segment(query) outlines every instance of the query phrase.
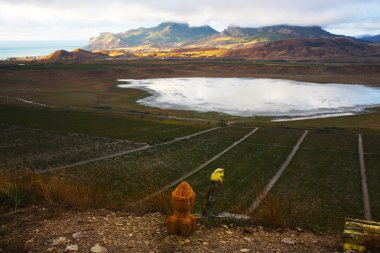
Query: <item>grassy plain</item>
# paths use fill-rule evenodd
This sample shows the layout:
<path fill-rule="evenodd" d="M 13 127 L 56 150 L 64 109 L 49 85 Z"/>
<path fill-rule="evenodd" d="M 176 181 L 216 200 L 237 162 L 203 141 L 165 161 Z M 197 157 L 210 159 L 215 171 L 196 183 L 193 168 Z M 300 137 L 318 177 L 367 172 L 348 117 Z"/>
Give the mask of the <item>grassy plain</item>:
<path fill-rule="evenodd" d="M 225 171 L 225 178 L 223 184 L 223 191 L 220 195 L 219 206 L 220 210 L 226 210 L 234 212 L 244 212 L 247 207 L 251 204 L 252 200 L 274 175 L 280 166 L 286 158 L 302 132 L 301 130 L 293 129 L 269 128 L 261 128 L 234 149 L 189 178 L 189 182 L 194 188 L 201 200 L 197 202 L 196 208 L 200 211 L 204 203 L 203 202 L 209 186 L 209 181 L 211 173 L 217 168 L 223 168 Z"/>
<path fill-rule="evenodd" d="M 125 206 L 126 201 L 132 203 L 142 197 L 150 194 L 159 188 L 169 183 L 190 171 L 220 152 L 248 133 L 248 129 L 222 128 L 190 139 L 177 142 L 169 145 L 159 146 L 140 152 L 117 157 L 68 169 L 62 171 L 54 172 L 48 176 L 60 175 L 61 176 L 69 175 L 70 180 L 78 180 L 83 184 L 96 184 L 103 185 L 107 192 L 110 205 L 115 205 Z"/>
<path fill-rule="evenodd" d="M 0 125 L 1 136 L 0 147 L 0 167 L 3 169 L 8 169 L 12 171 L 28 168 L 36 170 L 68 164 L 104 155 L 110 154 L 135 148 L 142 146 L 143 144 L 122 140 L 79 134 L 67 133 L 42 129 L 35 129 L 5 125 Z"/>
<path fill-rule="evenodd" d="M 258 223 L 265 224 L 307 228 L 320 231 L 341 231 L 344 217 L 363 218 L 360 174 L 357 149 L 357 134 L 331 130 L 318 131 L 314 130 L 308 135 L 296 156 L 265 201 L 253 216 Z M 92 197 L 101 199 L 101 207 L 122 209 L 127 208 L 132 204 L 193 169 L 223 150 L 249 132 L 252 128 L 226 127 L 189 139 L 139 152 L 45 174 L 43 178 L 48 182 L 64 187 L 65 182 L 82 191 L 88 201 L 89 188 L 97 193 Z M 303 129 L 271 128 L 260 128 L 259 130 L 233 149 L 187 179 L 197 194 L 195 211 L 201 211 L 209 184 L 209 176 L 214 169 L 220 167 L 225 168 L 225 177 L 218 201 L 218 209 L 241 213 L 251 204 L 258 194 L 274 175 L 289 154 L 292 148 L 302 133 Z M 370 195 L 372 201 L 374 217 L 378 217 L 379 208 L 376 201 L 378 197 L 378 180 L 379 156 L 377 148 L 378 135 L 367 134 L 364 136 Z M 169 192 L 166 192 L 159 205 L 148 210 L 158 210 L 167 203 Z M 90 203 L 70 199 L 71 203 L 89 206 Z M 13 138 L 14 131 L 8 131 L 8 138 Z M 87 139 L 88 145 L 92 146 L 97 143 L 92 143 L 93 139 Z M 79 135 L 74 141 L 81 143 Z M 96 140 L 106 142 L 107 138 Z M 47 131 L 40 131 L 41 135 Z M 101 193 L 101 197 L 95 197 Z"/>
<path fill-rule="evenodd" d="M 126 113 L 122 114 L 99 110 L 82 111 L 73 109 L 67 109 L 63 108 L 57 109 L 34 107 L 27 107 L 12 105 L 0 105 L 0 123 L 21 126 L 66 132 L 79 133 L 90 135 L 119 139 L 125 139 L 137 142 L 150 142 L 152 143 L 169 140 L 178 137 L 183 136 L 215 126 L 214 124 L 201 121 L 185 121 L 160 117 L 151 117 L 145 114 L 136 114 Z"/>
<path fill-rule="evenodd" d="M 344 134 L 312 132 L 305 140 L 297 154 L 276 185 L 269 197 L 269 201 L 264 202 L 264 205 L 257 210 L 260 214 L 260 208 L 265 209 L 269 205 L 276 205 L 280 212 L 276 214 L 280 217 L 280 223 L 312 228 L 318 230 L 325 230 L 327 229 L 338 230 L 342 229 L 343 221 L 345 217 L 363 218 L 363 213 L 361 183 L 359 164 L 359 160 L 357 150 L 357 135 L 349 134 Z"/>

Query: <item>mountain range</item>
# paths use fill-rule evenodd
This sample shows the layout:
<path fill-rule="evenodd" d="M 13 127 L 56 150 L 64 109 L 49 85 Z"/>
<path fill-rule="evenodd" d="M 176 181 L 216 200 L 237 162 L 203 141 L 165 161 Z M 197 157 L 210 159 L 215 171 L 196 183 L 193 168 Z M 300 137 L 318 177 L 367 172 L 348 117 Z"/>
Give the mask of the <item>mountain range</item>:
<path fill-rule="evenodd" d="M 102 50 L 124 48 L 131 48 L 135 47 L 144 49 L 144 48 L 166 48 L 174 46 L 179 43 L 183 43 L 200 39 L 217 34 L 219 33 L 209 26 L 191 27 L 187 24 L 168 22 L 164 22 L 155 27 L 132 29 L 125 32 L 117 33 L 101 33 L 99 36 L 91 38 L 89 45 L 84 49 L 93 50 Z"/>
<path fill-rule="evenodd" d="M 344 58 L 380 58 L 380 47 L 369 43 L 376 42 L 377 37 L 369 37 L 355 38 L 333 34 L 317 26 L 301 26 L 279 25 L 256 28 L 231 26 L 219 32 L 209 26 L 192 27 L 185 23 L 164 22 L 154 27 L 131 29 L 125 32 L 115 33 L 104 32 L 97 36 L 90 39 L 89 44 L 81 52 L 56 52 L 45 58 L 50 60 L 63 59 L 102 58 L 106 57 L 113 58 L 219 58 L 266 59 L 321 59 Z"/>
<path fill-rule="evenodd" d="M 357 38 L 363 41 L 374 43 L 380 43 L 380 34 L 378 35 L 364 35 L 356 37 Z"/>
<path fill-rule="evenodd" d="M 240 47 L 255 44 L 259 42 L 269 42 L 287 39 L 300 38 L 332 38 L 337 36 L 330 33 L 317 26 L 311 26 L 307 27 L 283 25 L 270 26 L 258 28 L 254 28 L 231 26 L 220 32 L 219 32 L 208 26 L 191 27 L 187 24 L 168 22 L 164 22 L 155 27 L 132 29 L 125 32 L 117 33 L 101 33 L 99 36 L 91 38 L 89 44 L 85 49 L 93 51 L 102 50 L 127 49 L 131 51 L 151 51 L 175 48 L 189 47 Z"/>

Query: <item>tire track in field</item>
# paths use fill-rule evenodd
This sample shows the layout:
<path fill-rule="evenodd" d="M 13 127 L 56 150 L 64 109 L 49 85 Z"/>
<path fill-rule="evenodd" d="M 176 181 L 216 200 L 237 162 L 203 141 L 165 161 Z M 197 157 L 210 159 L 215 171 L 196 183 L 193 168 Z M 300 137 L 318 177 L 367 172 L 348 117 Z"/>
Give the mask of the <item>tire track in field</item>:
<path fill-rule="evenodd" d="M 0 98 L 11 100 L 14 100 L 19 101 L 25 103 L 36 105 L 44 107 L 48 107 L 55 108 L 56 106 L 49 105 L 35 102 L 16 97 L 12 97 L 4 96 L 0 95 Z"/>
<path fill-rule="evenodd" d="M 264 199 L 279 179 L 292 160 L 299 149 L 300 146 L 303 142 L 307 135 L 309 131 L 305 130 L 303 134 L 293 148 L 293 149 L 289 155 L 275 175 L 269 182 L 264 189 L 256 198 L 249 208 L 246 211 L 247 215 L 251 213 L 258 208 Z"/>
<path fill-rule="evenodd" d="M 213 131 L 217 129 L 220 129 L 220 127 L 217 127 L 209 129 L 206 130 L 182 137 L 178 137 L 170 141 L 165 142 L 153 145 L 144 145 L 144 146 L 129 150 L 115 153 L 114 154 L 106 155 L 95 158 L 90 159 L 74 163 L 57 167 L 41 170 L 36 171 L 37 174 L 43 174 L 49 172 L 65 169 L 90 163 L 99 161 L 116 157 L 132 153 L 137 152 L 156 147 L 170 144 L 183 140 L 192 138 L 205 133 Z"/>
<path fill-rule="evenodd" d="M 189 177 L 205 167 L 226 153 L 239 144 L 258 130 L 260 128 L 255 128 L 246 135 L 222 151 L 196 168 L 187 173 L 179 178 L 164 186 L 157 191 L 153 193 L 145 198 L 137 202 L 137 204 L 140 204 L 164 192 Z"/>
<path fill-rule="evenodd" d="M 358 149 L 359 153 L 360 171 L 361 175 L 362 191 L 363 196 L 364 212 L 364 216 L 366 220 L 372 220 L 371 209 L 369 195 L 367 181 L 365 165 L 364 152 L 362 141 L 362 134 L 358 134 Z"/>

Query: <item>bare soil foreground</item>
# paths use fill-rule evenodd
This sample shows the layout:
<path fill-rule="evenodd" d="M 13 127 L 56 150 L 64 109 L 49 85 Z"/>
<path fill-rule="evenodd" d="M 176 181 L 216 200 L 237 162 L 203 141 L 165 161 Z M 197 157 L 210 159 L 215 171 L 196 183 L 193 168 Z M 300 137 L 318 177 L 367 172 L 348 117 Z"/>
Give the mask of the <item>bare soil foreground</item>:
<path fill-rule="evenodd" d="M 341 252 L 338 237 L 324 234 L 317 235 L 300 229 L 296 230 L 265 228 L 252 224 L 242 226 L 228 221 L 217 224 L 213 223 L 199 222 L 196 232 L 188 238 L 167 235 L 165 226 L 166 216 L 159 213 L 150 213 L 140 217 L 126 213 L 102 210 L 83 212 L 72 211 L 68 212 L 33 207 L 5 217 L 0 220 L 0 252 L 36 252 L 91 252 L 92 247 L 99 243 L 104 251 L 95 251 L 100 252 L 120 253 L 125 252 L 285 252 L 301 253 L 312 252 Z M 78 251 L 69 251 L 70 244 L 72 249 L 78 247 Z"/>

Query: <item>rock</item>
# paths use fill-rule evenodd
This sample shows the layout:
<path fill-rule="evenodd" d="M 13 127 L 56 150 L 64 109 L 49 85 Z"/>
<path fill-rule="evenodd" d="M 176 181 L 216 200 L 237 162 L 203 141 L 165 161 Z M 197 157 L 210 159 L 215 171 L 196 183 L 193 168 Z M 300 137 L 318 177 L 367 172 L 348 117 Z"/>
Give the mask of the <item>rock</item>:
<path fill-rule="evenodd" d="M 281 241 L 282 243 L 290 245 L 294 245 L 296 242 L 296 241 L 290 238 L 283 238 Z"/>
<path fill-rule="evenodd" d="M 252 242 L 252 239 L 247 237 L 244 237 L 243 239 L 248 242 Z"/>
<path fill-rule="evenodd" d="M 68 240 L 64 237 L 59 237 L 55 239 L 54 239 L 52 243 L 53 247 L 54 246 L 62 244 L 65 244 L 67 241 Z"/>
<path fill-rule="evenodd" d="M 77 232 L 72 235 L 72 236 L 74 239 L 78 239 L 84 237 L 84 234 L 81 232 Z"/>
<path fill-rule="evenodd" d="M 251 234 L 254 232 L 250 229 L 243 229 L 243 233 L 246 234 Z"/>
<path fill-rule="evenodd" d="M 28 244 L 33 242 L 34 240 L 34 238 L 31 239 L 26 241 L 25 244 Z"/>
<path fill-rule="evenodd" d="M 241 251 L 239 252 L 250 252 L 250 249 L 244 248 L 239 250 Z"/>
<path fill-rule="evenodd" d="M 192 242 L 191 241 L 190 239 L 189 239 L 187 239 L 183 242 L 187 244 Z"/>
<path fill-rule="evenodd" d="M 215 217 L 220 218 L 227 218 L 237 220 L 242 220 L 246 221 L 251 219 L 251 217 L 249 216 L 239 214 L 235 214 L 226 212 L 223 212 L 219 214 Z"/>
<path fill-rule="evenodd" d="M 69 245 L 65 248 L 65 252 L 74 252 L 78 251 L 78 245 Z"/>
<path fill-rule="evenodd" d="M 107 248 L 104 247 L 99 245 L 99 243 L 97 243 L 91 248 L 91 252 L 96 253 L 106 253 L 108 252 Z"/>
<path fill-rule="evenodd" d="M 234 233 L 231 231 L 226 231 L 226 233 L 230 235 Z"/>

